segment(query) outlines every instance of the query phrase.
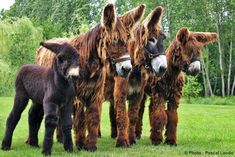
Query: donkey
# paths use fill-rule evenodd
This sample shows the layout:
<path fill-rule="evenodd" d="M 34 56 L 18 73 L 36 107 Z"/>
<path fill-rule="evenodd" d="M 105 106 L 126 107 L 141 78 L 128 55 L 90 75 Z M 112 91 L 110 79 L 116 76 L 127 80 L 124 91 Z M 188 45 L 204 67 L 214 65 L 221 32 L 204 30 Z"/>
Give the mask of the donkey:
<path fill-rule="evenodd" d="M 37 107 L 42 108 L 45 115 L 45 132 L 43 145 L 43 149 L 42 153 L 46 155 L 50 155 L 53 142 L 53 135 L 57 122 L 56 109 L 59 108 L 61 115 L 61 121 L 64 138 L 63 142 L 64 144 L 64 149 L 69 152 L 73 150 L 73 146 L 71 134 L 72 124 L 72 120 L 71 116 L 72 110 L 72 98 L 74 97 L 75 93 L 73 85 L 74 78 L 79 77 L 79 54 L 76 49 L 67 43 L 60 44 L 48 42 L 42 42 L 39 44 L 57 54 L 55 58 L 54 57 L 52 68 L 47 68 L 37 65 L 24 65 L 20 70 L 17 76 L 15 85 L 16 91 L 13 108 L 7 120 L 6 127 L 5 135 L 2 144 L 2 150 L 9 150 L 11 146 L 12 140 L 12 136 L 15 128 L 19 120 L 20 120 L 21 114 L 27 105 L 30 98 L 33 102 L 33 106 Z M 34 131 L 31 132 L 33 137 L 37 134 L 36 127 L 37 124 L 33 123 L 33 121 L 29 121 L 30 125 Z M 37 139 L 36 137 L 33 141 L 37 143 Z"/>
<path fill-rule="evenodd" d="M 132 37 L 132 30 L 134 26 L 139 20 L 142 17 L 145 5 L 143 5 L 119 17 L 116 17 L 114 6 L 110 4 L 105 7 L 101 21 L 101 24 L 99 24 L 88 32 L 84 34 L 75 37 L 68 40 L 80 53 L 80 62 L 81 66 L 80 71 L 80 77 L 75 86 L 77 90 L 74 104 L 73 121 L 75 138 L 75 142 L 78 149 L 84 149 L 90 151 L 94 151 L 98 148 L 96 146 L 98 135 L 98 129 L 100 125 L 100 117 L 101 105 L 103 101 L 104 86 L 107 69 L 111 63 L 110 62 L 111 60 L 120 60 L 114 64 L 119 69 L 116 74 L 126 78 L 132 67 L 131 65 L 131 61 L 127 47 L 129 42 Z M 42 63 L 46 66 L 51 66 L 51 61 L 54 56 L 49 52 L 44 49 L 40 49 L 37 53 L 37 63 Z M 37 117 L 38 109 L 34 109 L 34 116 Z M 40 124 L 40 118 L 36 118 L 36 123 Z M 86 129 L 88 133 L 86 137 Z M 33 117 L 32 115 L 29 119 Z"/>
<path fill-rule="evenodd" d="M 165 52 L 164 48 L 163 43 L 165 36 L 160 27 L 162 14 L 163 14 L 163 7 L 157 7 L 151 12 L 144 22 L 135 29 L 134 34 L 134 40 L 130 43 L 129 48 L 131 55 L 133 69 L 130 74 L 129 80 L 117 76 L 111 75 L 106 78 L 105 93 L 105 97 L 110 103 L 110 110 L 111 132 L 111 137 L 113 138 L 117 137 L 117 144 L 119 140 L 123 145 L 127 146 L 136 142 L 135 131 L 135 127 L 137 122 L 138 116 L 138 111 L 140 107 L 140 103 L 144 94 L 144 89 L 147 83 L 148 78 L 153 75 L 159 76 L 163 75 L 167 67 L 166 60 Z M 128 99 L 129 103 L 128 115 L 127 116 L 125 105 L 126 98 Z M 129 118 L 129 131 L 128 128 L 128 116 Z M 116 146 L 122 146 L 121 144 Z"/>
<path fill-rule="evenodd" d="M 166 135 L 165 143 L 171 145 L 177 145 L 177 140 L 176 133 L 177 129 L 178 117 L 177 109 L 179 105 L 182 94 L 182 90 L 184 85 L 184 72 L 188 75 L 196 76 L 200 71 L 200 56 L 202 52 L 202 48 L 206 45 L 210 43 L 214 42 L 218 39 L 218 35 L 216 33 L 204 32 L 191 32 L 185 27 L 179 30 L 175 38 L 170 45 L 166 51 L 167 62 L 168 66 L 165 74 L 161 78 L 152 77 L 149 82 L 145 90 L 145 93 L 150 95 L 151 99 L 150 98 L 149 114 L 151 129 L 151 133 L 150 137 L 152 144 L 156 145 L 160 144 L 163 140 L 162 133 L 165 126 L 166 128 L 165 137 Z M 139 130 L 139 138 L 141 135 L 142 120 L 144 109 L 145 97 L 142 101 L 141 105 L 141 109 L 139 113 L 139 117 L 138 124 L 136 130 Z M 165 110 L 165 102 L 167 102 L 167 110 Z"/>

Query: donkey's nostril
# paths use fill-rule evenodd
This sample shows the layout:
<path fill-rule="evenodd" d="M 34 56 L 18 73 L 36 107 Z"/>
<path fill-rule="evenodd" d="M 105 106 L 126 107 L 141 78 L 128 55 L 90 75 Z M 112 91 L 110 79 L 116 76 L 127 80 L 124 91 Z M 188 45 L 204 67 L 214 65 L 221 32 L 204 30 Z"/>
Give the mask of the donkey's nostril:
<path fill-rule="evenodd" d="M 126 74 L 127 74 L 131 71 L 131 67 L 122 67 L 122 71 Z"/>
<path fill-rule="evenodd" d="M 160 66 L 159 71 L 160 73 L 164 73 L 166 71 L 166 67 L 164 66 Z"/>

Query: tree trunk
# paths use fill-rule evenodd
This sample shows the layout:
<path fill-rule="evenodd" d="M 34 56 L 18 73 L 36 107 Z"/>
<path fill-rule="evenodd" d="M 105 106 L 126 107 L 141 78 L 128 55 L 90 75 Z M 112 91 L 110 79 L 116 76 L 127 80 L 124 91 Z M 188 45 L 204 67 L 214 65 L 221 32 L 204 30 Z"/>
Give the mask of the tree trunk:
<path fill-rule="evenodd" d="M 227 87 L 227 94 L 229 97 L 230 93 L 230 84 L 231 74 L 232 60 L 232 42 L 233 44 L 232 39 L 233 35 L 232 37 L 233 32 L 231 28 L 231 40 L 230 44 L 229 57 L 229 65 L 228 72 Z"/>
<path fill-rule="evenodd" d="M 224 75 L 223 60 L 223 55 L 221 47 L 220 37 L 219 36 L 218 41 L 219 52 L 220 60 L 219 58 L 220 62 L 219 60 L 220 65 L 221 79 L 221 83 L 222 89 L 221 87 L 222 92 L 221 90 L 222 94 L 222 97 L 225 97 L 225 86 Z M 216 25 L 217 33 L 220 34 L 219 29 L 219 19 L 217 18 L 216 22 L 218 23 Z"/>
<path fill-rule="evenodd" d="M 209 90 L 210 96 L 214 96 L 211 85 L 209 77 L 208 67 L 205 66 L 205 63 L 203 58 L 202 56 L 201 62 L 202 60 L 202 65 L 203 69 L 205 72 L 205 73 L 206 84 L 205 89 L 206 87 L 205 92 L 209 93 L 208 92 L 208 88 Z"/>
<path fill-rule="evenodd" d="M 235 83 L 235 77 L 234 75 L 234 79 L 231 91 L 231 95 L 233 96 L 234 95 Z"/>

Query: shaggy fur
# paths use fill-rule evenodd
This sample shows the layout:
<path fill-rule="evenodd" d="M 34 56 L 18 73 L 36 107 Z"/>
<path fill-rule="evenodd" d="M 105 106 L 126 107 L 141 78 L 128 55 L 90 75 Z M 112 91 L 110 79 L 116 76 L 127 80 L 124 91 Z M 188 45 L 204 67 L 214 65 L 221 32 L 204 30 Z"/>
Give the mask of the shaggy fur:
<path fill-rule="evenodd" d="M 75 140 L 77 148 L 80 149 L 84 148 L 87 150 L 92 151 L 96 150 L 96 145 L 98 134 L 98 130 L 100 123 L 100 116 L 101 106 L 103 99 L 103 95 L 104 83 L 107 71 L 112 72 L 112 61 L 121 58 L 129 53 L 127 47 L 129 41 L 132 36 L 132 31 L 130 30 L 141 16 L 137 14 L 140 12 L 131 12 L 120 17 L 116 18 L 113 5 L 109 5 L 105 8 L 103 17 L 102 24 L 97 26 L 87 33 L 70 39 L 70 43 L 76 47 L 81 53 L 81 65 L 80 72 L 81 76 L 76 86 L 77 91 L 76 96 L 74 108 L 74 118 L 73 120 L 75 136 Z M 51 57 L 48 52 L 45 53 L 41 48 L 37 58 L 45 60 Z M 88 135 L 86 137 L 86 130 L 88 131 Z M 44 63 L 38 60 L 37 63 Z M 136 16 L 140 16 L 137 19 Z M 45 65 L 51 65 L 46 63 Z M 143 10 L 141 14 L 142 16 Z M 129 18 L 125 17 L 128 16 Z"/>
<path fill-rule="evenodd" d="M 43 109 L 45 116 L 45 133 L 43 145 L 43 154 L 50 155 L 53 142 L 53 133 L 57 123 L 56 110 L 58 107 L 61 112 L 61 119 L 62 129 L 64 136 L 64 149 L 67 151 L 72 151 L 73 149 L 72 139 L 71 135 L 72 123 L 71 115 L 72 111 L 72 99 L 75 93 L 74 91 L 73 84 L 71 81 L 72 77 L 78 77 L 79 73 L 79 68 L 78 63 L 79 55 L 76 49 L 70 45 L 66 43 L 61 45 L 56 43 L 46 42 L 42 42 L 41 45 L 53 51 L 56 55 L 55 59 L 54 57 L 52 68 L 48 68 L 42 67 L 38 65 L 26 65 L 22 67 L 17 76 L 15 85 L 16 87 L 16 92 L 14 104 L 13 108 L 7 120 L 6 129 L 5 135 L 2 144 L 2 149 L 6 150 L 10 149 L 12 138 L 13 132 L 17 124 L 20 119 L 21 114 L 25 108 L 30 98 L 33 102 L 35 112 L 40 111 L 39 115 L 42 120 L 44 114 L 41 112 Z M 39 127 L 37 123 L 35 123 L 34 118 L 31 118 L 29 122 L 30 127 L 29 130 L 29 136 L 28 143 L 34 146 L 38 146 L 38 131 Z M 39 117 L 35 117 L 36 119 Z"/>
<path fill-rule="evenodd" d="M 129 77 L 129 80 L 118 77 L 112 75 L 108 75 L 106 79 L 105 92 L 105 97 L 110 103 L 110 110 L 111 132 L 111 137 L 114 138 L 117 136 L 117 146 L 128 146 L 129 142 L 131 144 L 135 143 L 136 138 L 135 133 L 135 128 L 138 116 L 139 106 L 144 94 L 144 89 L 147 82 L 149 76 L 155 74 L 160 75 L 164 73 L 155 72 L 151 64 L 152 59 L 159 55 L 166 55 L 163 46 L 163 41 L 165 38 L 164 32 L 161 32 L 160 26 L 163 9 L 162 7 L 157 7 L 146 19 L 143 24 L 137 27 L 134 32 L 134 40 L 129 44 L 129 50 L 131 54 L 133 69 Z M 126 110 L 126 106 L 125 104 L 127 98 L 129 102 L 128 116 Z M 152 40 L 155 40 L 156 38 L 158 42 L 152 44 Z M 147 53 L 146 49 L 150 50 Z"/>
<path fill-rule="evenodd" d="M 200 66 L 195 66 L 194 62 L 200 61 L 200 57 L 203 46 L 217 40 L 218 36 L 216 33 L 196 32 L 191 32 L 186 28 L 181 28 L 178 32 L 175 38 L 166 51 L 168 67 L 166 73 L 162 77 L 158 78 L 150 78 L 148 85 L 145 90 L 146 93 L 150 95 L 151 99 L 149 109 L 149 114 L 151 129 L 151 133 L 150 137 L 153 145 L 159 145 L 163 140 L 162 132 L 166 126 L 166 130 L 165 135 L 166 136 L 165 143 L 171 145 L 177 145 L 177 138 L 176 133 L 177 129 L 178 117 L 177 109 L 179 106 L 180 100 L 182 95 L 182 91 L 184 83 L 184 76 L 183 72 L 194 76 L 200 72 Z M 139 137 L 141 133 L 142 120 L 144 108 L 144 104 L 145 100 L 142 100 L 142 109 L 140 110 L 138 123 L 137 127 Z M 165 104 L 167 101 L 167 108 L 165 111 Z"/>

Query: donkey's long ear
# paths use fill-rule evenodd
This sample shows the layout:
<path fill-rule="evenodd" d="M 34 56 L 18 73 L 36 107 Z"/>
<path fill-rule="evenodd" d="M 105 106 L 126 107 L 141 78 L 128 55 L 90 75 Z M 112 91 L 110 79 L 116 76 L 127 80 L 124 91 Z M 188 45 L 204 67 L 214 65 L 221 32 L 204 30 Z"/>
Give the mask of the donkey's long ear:
<path fill-rule="evenodd" d="M 194 36 L 197 40 L 198 41 L 206 45 L 207 44 L 212 43 L 210 42 L 214 42 L 218 39 L 218 35 L 217 33 L 203 32 L 194 32 L 193 31 L 192 36 Z"/>
<path fill-rule="evenodd" d="M 158 7 L 157 7 L 149 14 L 144 22 L 144 24 L 149 31 L 151 31 L 160 30 L 162 15 L 163 15 L 163 11 L 164 9 L 160 6 Z"/>
<path fill-rule="evenodd" d="M 48 49 L 57 54 L 60 52 L 62 45 L 58 43 L 55 42 L 43 41 L 39 43 L 41 44 L 40 45 Z"/>
<path fill-rule="evenodd" d="M 102 25 L 108 33 L 110 33 L 114 31 L 116 23 L 116 17 L 115 8 L 113 4 L 108 4 L 104 9 L 103 14 L 101 19 L 101 23 Z"/>
<path fill-rule="evenodd" d="M 187 42 L 189 38 L 190 33 L 188 29 L 189 28 L 184 27 L 180 29 L 177 33 L 176 37 L 179 42 L 183 45 L 185 45 Z"/>
<path fill-rule="evenodd" d="M 145 6 L 145 4 L 141 4 L 141 5 L 131 10 L 119 17 L 122 22 L 126 28 L 127 29 L 130 31 L 134 28 L 135 24 L 136 24 L 140 21 L 144 14 Z"/>

